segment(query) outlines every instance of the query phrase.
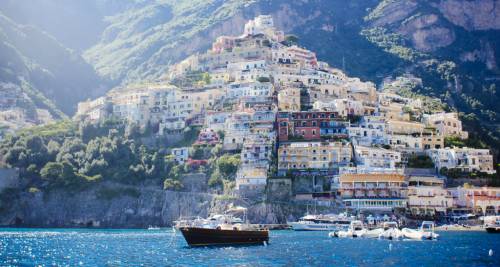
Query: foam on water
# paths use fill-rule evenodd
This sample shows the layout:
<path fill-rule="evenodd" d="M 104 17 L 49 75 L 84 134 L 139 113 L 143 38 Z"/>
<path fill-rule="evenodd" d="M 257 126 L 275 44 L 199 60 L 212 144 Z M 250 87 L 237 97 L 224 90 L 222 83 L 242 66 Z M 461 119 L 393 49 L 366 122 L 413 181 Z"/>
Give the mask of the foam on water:
<path fill-rule="evenodd" d="M 188 248 L 180 233 L 175 233 L 170 230 L 153 231 L 141 230 L 102 230 L 68 229 L 55 230 L 39 229 L 0 229 L 0 266 L 11 265 L 103 266 L 136 266 L 140 265 L 153 266 L 163 265 L 198 266 L 225 266 L 229 265 L 246 266 L 329 266 L 333 265 L 344 266 L 381 266 L 388 265 L 411 266 L 432 266 L 446 264 L 454 266 L 500 266 L 500 258 L 488 256 L 490 248 L 500 248 L 500 235 L 489 234 L 482 232 L 442 232 L 439 241 L 395 241 L 371 239 L 339 239 L 329 238 L 326 232 L 304 232 L 282 231 L 272 232 L 269 246 Z"/>

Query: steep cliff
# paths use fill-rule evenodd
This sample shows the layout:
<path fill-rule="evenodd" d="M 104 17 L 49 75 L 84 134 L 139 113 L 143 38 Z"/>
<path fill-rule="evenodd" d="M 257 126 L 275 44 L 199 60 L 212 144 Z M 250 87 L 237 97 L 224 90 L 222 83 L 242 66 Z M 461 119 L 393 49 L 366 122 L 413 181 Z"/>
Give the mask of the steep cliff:
<path fill-rule="evenodd" d="M 180 216 L 206 216 L 212 204 L 214 198 L 211 194 L 166 191 L 153 187 L 128 187 L 118 184 L 103 185 L 81 192 L 76 193 L 63 190 L 58 190 L 47 192 L 20 193 L 17 199 L 12 199 L 11 208 L 0 213 L 0 225 L 15 225 L 45 227 L 114 227 L 118 228 L 135 227 L 142 228 L 152 225 L 170 226 Z"/>

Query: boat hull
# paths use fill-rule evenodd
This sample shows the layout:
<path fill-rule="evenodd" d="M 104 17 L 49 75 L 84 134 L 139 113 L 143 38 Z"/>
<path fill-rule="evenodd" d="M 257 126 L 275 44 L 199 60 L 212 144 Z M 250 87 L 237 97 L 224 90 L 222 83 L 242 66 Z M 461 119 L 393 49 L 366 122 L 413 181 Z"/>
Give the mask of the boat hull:
<path fill-rule="evenodd" d="M 487 227 L 485 228 L 488 233 L 500 233 L 500 227 Z"/>
<path fill-rule="evenodd" d="M 180 230 L 189 246 L 213 246 L 236 245 L 251 245 L 264 244 L 269 241 L 269 231 L 265 230 L 229 230 L 211 229 L 188 227 L 182 227 Z"/>

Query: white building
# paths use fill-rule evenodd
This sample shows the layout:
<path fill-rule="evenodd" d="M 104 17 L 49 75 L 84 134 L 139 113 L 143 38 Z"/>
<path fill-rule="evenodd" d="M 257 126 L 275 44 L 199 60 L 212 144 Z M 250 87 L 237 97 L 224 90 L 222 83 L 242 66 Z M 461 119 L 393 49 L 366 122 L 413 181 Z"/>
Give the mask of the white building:
<path fill-rule="evenodd" d="M 455 148 L 433 149 L 427 150 L 427 153 L 434 163 L 437 170 L 441 170 L 442 168 L 453 169 L 458 169 L 466 172 L 479 171 L 492 174 L 497 172 L 496 171 L 493 166 L 493 157 L 488 149 L 478 149 L 463 147 L 465 148 Z"/>
<path fill-rule="evenodd" d="M 244 29 L 244 36 L 253 35 L 263 34 L 269 37 L 275 41 L 280 42 L 284 40 L 284 33 L 275 29 L 273 20 L 272 16 L 268 15 L 260 15 L 249 21 L 245 24 Z"/>
<path fill-rule="evenodd" d="M 226 97 L 233 99 L 238 99 L 242 97 L 249 96 L 271 96 L 273 92 L 273 85 L 268 82 L 260 83 L 262 82 L 250 82 L 248 83 L 233 83 L 227 86 L 226 93 Z"/>
<path fill-rule="evenodd" d="M 373 147 L 355 146 L 354 151 L 355 160 L 357 164 L 365 168 L 378 168 L 395 169 L 400 162 L 401 164 L 401 153 L 391 150 L 380 148 Z"/>
<path fill-rule="evenodd" d="M 386 131 L 385 132 L 386 126 L 385 120 L 383 117 L 375 116 L 364 116 L 360 122 L 357 126 L 352 126 L 348 128 L 349 136 L 353 143 L 358 144 L 363 146 L 380 145 L 388 143 Z"/>
<path fill-rule="evenodd" d="M 359 116 L 364 115 L 365 111 L 363 104 L 359 101 L 347 99 L 335 99 L 331 101 L 316 101 L 313 105 L 313 109 L 320 111 L 329 111 L 338 112 L 338 114 L 344 117 L 351 115 Z"/>

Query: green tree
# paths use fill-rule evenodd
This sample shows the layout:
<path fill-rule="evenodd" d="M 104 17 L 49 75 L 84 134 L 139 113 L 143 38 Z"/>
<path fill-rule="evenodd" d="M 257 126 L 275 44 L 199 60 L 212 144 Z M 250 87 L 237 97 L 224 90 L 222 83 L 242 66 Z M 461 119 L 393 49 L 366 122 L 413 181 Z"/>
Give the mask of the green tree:
<path fill-rule="evenodd" d="M 183 184 L 180 181 L 169 178 L 168 178 L 164 180 L 164 189 L 167 190 L 179 191 L 180 190 L 183 188 Z"/>

